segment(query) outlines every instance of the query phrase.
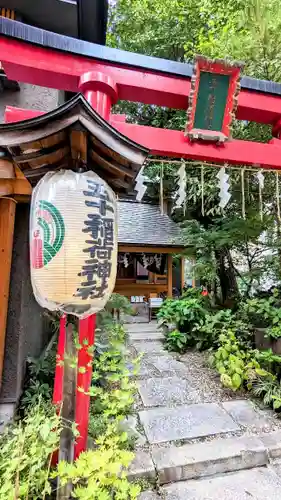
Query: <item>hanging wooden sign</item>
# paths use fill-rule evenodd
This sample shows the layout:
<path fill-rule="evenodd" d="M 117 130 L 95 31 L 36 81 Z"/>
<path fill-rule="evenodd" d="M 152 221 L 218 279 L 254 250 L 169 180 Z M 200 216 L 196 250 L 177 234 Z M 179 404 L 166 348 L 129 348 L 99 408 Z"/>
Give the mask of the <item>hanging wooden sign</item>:
<path fill-rule="evenodd" d="M 231 64 L 223 60 L 215 60 L 213 61 L 201 56 L 197 56 L 194 69 L 194 74 L 191 80 L 191 91 L 189 97 L 189 107 L 187 113 L 187 121 L 185 135 L 193 140 L 201 139 L 207 141 L 225 142 L 230 136 L 230 126 L 235 114 L 237 106 L 237 100 L 240 89 L 240 85 L 239 80 L 243 63 L 235 63 Z"/>

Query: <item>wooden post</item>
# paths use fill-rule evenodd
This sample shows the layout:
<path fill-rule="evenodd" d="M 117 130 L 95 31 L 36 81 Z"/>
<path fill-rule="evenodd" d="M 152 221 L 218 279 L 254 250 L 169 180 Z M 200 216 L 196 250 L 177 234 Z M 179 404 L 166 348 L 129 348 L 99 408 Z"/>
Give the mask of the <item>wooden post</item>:
<path fill-rule="evenodd" d="M 183 256 L 181 256 L 180 260 L 180 264 L 181 286 L 181 292 L 182 294 L 184 290 L 185 280 L 185 260 Z"/>
<path fill-rule="evenodd" d="M 54 383 L 53 399 L 53 403 L 57 408 L 58 413 L 63 401 L 64 372 L 64 361 L 66 345 L 66 329 L 67 317 L 64 313 L 60 318 L 60 323 L 58 335 L 58 342 L 56 360 L 55 376 Z M 52 460 L 52 466 L 56 466 L 58 462 L 59 450 L 53 453 Z"/>
<path fill-rule="evenodd" d="M 173 279 L 173 272 L 172 268 L 173 262 L 173 256 L 172 254 L 168 254 L 167 263 L 167 275 L 168 293 L 168 297 L 170 298 L 172 297 Z"/>
<path fill-rule="evenodd" d="M 64 365 L 63 392 L 63 402 L 61 416 L 63 420 L 67 425 L 63 428 L 60 439 L 59 461 L 63 460 L 69 463 L 72 463 L 74 458 L 74 438 L 70 423 L 74 422 L 75 414 L 76 377 L 76 368 L 72 366 L 76 353 L 73 340 L 73 326 L 70 322 L 66 328 L 66 343 Z M 64 486 L 60 486 L 58 479 L 57 500 L 66 500 L 70 498 L 72 486 L 69 482 Z"/>
<path fill-rule="evenodd" d="M 12 257 L 13 241 L 14 229 L 16 206 L 16 202 L 12 199 L 1 198 L 0 201 L 0 387 L 1 385 L 3 368 L 5 344 L 7 317 L 10 282 L 10 277 Z"/>
<path fill-rule="evenodd" d="M 192 287 L 195 288 L 196 288 L 196 280 L 194 274 L 194 270 L 193 272 L 192 283 Z M 192 261 L 192 265 L 194 266 L 196 262 L 196 261 L 194 258 Z"/>
<path fill-rule="evenodd" d="M 60 323 L 58 335 L 58 342 L 56 360 L 55 377 L 54 384 L 53 403 L 58 406 L 62 404 L 63 398 L 63 388 L 64 366 L 65 347 L 66 341 L 66 326 L 67 318 L 65 313 L 60 318 Z"/>

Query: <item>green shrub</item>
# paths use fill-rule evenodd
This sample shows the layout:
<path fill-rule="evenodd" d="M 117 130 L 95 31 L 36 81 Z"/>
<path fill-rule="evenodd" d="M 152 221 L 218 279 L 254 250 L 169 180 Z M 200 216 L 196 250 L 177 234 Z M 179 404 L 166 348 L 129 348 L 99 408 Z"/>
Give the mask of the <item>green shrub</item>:
<path fill-rule="evenodd" d="M 139 359 L 129 360 L 129 354 L 125 346 L 125 341 L 126 333 L 124 327 L 119 324 L 112 324 L 108 332 L 107 349 L 95 356 L 93 375 L 93 384 L 90 389 L 91 401 L 91 414 L 89 432 L 90 436 L 95 439 L 106 429 L 113 419 L 120 421 L 131 412 L 134 401 L 134 395 L 136 391 L 136 385 L 129 379 L 130 371 L 128 365 L 132 366 L 134 372 L 137 373 L 138 369 Z"/>
<path fill-rule="evenodd" d="M 243 348 L 232 330 L 228 330 L 227 332 L 220 335 L 219 340 L 220 346 L 216 352 L 210 357 L 210 362 L 212 366 L 214 366 L 220 375 L 221 383 L 226 387 L 235 391 L 246 386 L 248 390 L 251 390 L 255 381 L 260 377 L 265 377 L 269 374 L 266 370 L 262 369 L 256 357 L 256 352 L 251 350 L 247 350 Z"/>
<path fill-rule="evenodd" d="M 106 433 L 96 440 L 97 449 L 89 450 L 81 454 L 74 464 L 69 464 L 65 462 L 60 462 L 58 469 L 52 476 L 54 478 L 59 477 L 61 486 L 63 486 L 70 482 L 73 484 L 73 497 L 82 500 L 135 500 L 138 496 L 141 490 L 140 486 L 130 483 L 126 476 L 126 469 L 134 458 L 134 454 L 128 451 L 123 449 L 122 443 L 127 439 L 126 433 L 118 434 L 116 422 L 108 427 Z"/>
<path fill-rule="evenodd" d="M 134 401 L 135 385 L 129 378 L 128 362 L 129 356 L 125 346 L 126 333 L 122 325 L 112 322 L 107 329 L 107 349 L 95 355 L 93 378 L 93 385 L 89 392 L 91 397 L 89 436 L 93 439 L 94 449 L 83 453 L 74 464 L 60 463 L 58 470 L 52 471 L 51 477 L 54 481 L 59 475 L 61 485 L 72 480 L 74 487 L 73 498 L 97 500 L 114 499 L 136 499 L 141 488 L 128 482 L 125 471 L 134 455 L 128 450 L 132 449 L 132 440 L 122 429 L 120 423 L 131 412 Z M 45 406 L 33 407 L 30 401 L 26 418 L 16 424 L 1 437 L 0 482 L 0 500 L 39 500 L 52 493 L 52 483 L 50 480 L 50 454 L 58 448 L 61 423 L 53 408 L 45 410 Z M 41 372 L 48 373 L 48 366 L 35 364 L 32 369 L 41 377 Z M 129 361 L 137 372 L 138 359 Z"/>
<path fill-rule="evenodd" d="M 182 352 L 186 351 L 187 343 L 187 334 L 177 331 L 179 330 L 174 330 L 172 331 L 167 333 L 165 339 L 165 343 L 169 351 Z"/>
<path fill-rule="evenodd" d="M 0 500 L 35 500 L 44 499 L 46 495 L 51 492 L 51 488 L 49 480 L 50 460 L 52 453 L 58 449 L 61 426 L 61 422 L 54 408 L 53 408 L 40 403 L 35 406 L 29 408 L 29 412 L 22 421 L 19 421 L 6 429 L 4 433 L 0 437 L 1 454 L 0 463 Z"/>
<path fill-rule="evenodd" d="M 27 374 L 22 397 L 21 398 L 19 411 L 22 416 L 30 407 L 35 406 L 39 400 L 47 401 L 51 402 L 53 393 L 56 358 L 57 341 L 54 341 L 50 347 L 48 346 L 38 359 L 32 358 L 28 358 L 27 363 Z M 129 314 L 132 309 L 130 303 L 127 298 L 117 294 L 112 295 L 104 310 L 100 311 L 97 315 L 97 322 L 95 346 L 95 355 L 98 356 L 100 352 L 106 351 L 114 337 L 116 341 L 124 344 L 126 339 L 126 333 L 122 326 L 113 319 L 111 310 L 118 308 L 121 312 Z M 59 316 L 55 313 L 48 313 L 48 317 L 52 322 L 54 334 L 57 334 L 59 329 Z M 78 337 L 76 322 L 73 327 L 76 332 L 76 337 Z"/>
<path fill-rule="evenodd" d="M 207 310 L 204 306 L 204 297 L 200 298 L 186 295 L 186 297 L 179 299 L 168 299 L 164 302 L 157 315 L 157 318 L 160 326 L 168 327 L 170 324 L 174 324 L 178 330 L 184 333 L 188 333 L 191 331 L 194 324 L 199 323 L 200 320 L 205 317 Z"/>
<path fill-rule="evenodd" d="M 117 321 L 113 317 L 113 310 L 119 310 L 120 314 L 133 314 L 133 309 L 128 299 L 120 294 L 114 293 L 111 296 L 104 309 L 97 314 L 97 327 L 104 330 L 113 323 Z"/>
<path fill-rule="evenodd" d="M 127 434 L 119 430 L 117 421 L 111 422 L 95 442 L 95 448 L 82 453 L 76 461 L 71 464 L 61 461 L 55 470 L 51 470 L 51 454 L 58 449 L 60 432 L 62 428 L 62 423 L 54 408 L 43 406 L 35 406 L 23 421 L 18 422 L 5 431 L 0 438 L 1 449 L 0 468 L 0 500 L 44 500 L 48 498 L 55 498 L 57 486 L 55 479 L 59 479 L 59 484 L 62 488 L 66 483 L 72 482 L 73 488 L 72 498 L 83 500 L 114 500 L 135 500 L 140 492 L 140 487 L 129 482 L 126 476 L 126 470 L 135 455 L 126 449 Z"/>
<path fill-rule="evenodd" d="M 192 333 L 196 349 L 201 350 L 205 350 L 210 348 L 214 348 L 218 346 L 218 339 L 221 332 L 230 325 L 233 320 L 233 316 L 231 310 L 222 310 L 212 314 L 208 312 L 205 317 L 201 318 L 199 322 L 194 324 L 192 329 Z"/>
<path fill-rule="evenodd" d="M 279 340 L 277 339 L 281 338 L 281 326 L 279 325 L 275 325 L 277 326 L 268 327 L 266 330 L 266 331 L 265 337 L 272 338 L 270 339 Z"/>
<path fill-rule="evenodd" d="M 281 378 L 281 356 L 278 355 L 273 353 L 271 348 L 270 350 L 260 351 L 256 351 L 256 358 L 260 364 L 262 368 L 263 368 L 272 374 L 279 379 Z"/>
<path fill-rule="evenodd" d="M 74 486 L 73 497 L 82 500 L 109 500 L 114 499 L 119 500 L 136 499 L 140 491 L 140 487 L 127 481 L 125 470 L 135 455 L 129 451 L 132 447 L 132 442 L 127 433 L 122 431 L 121 423 L 132 410 L 136 388 L 135 384 L 130 381 L 128 366 L 129 354 L 125 346 L 126 331 L 122 325 L 112 323 L 107 332 L 107 349 L 99 354 L 95 353 L 95 358 L 93 376 L 93 385 L 90 389 L 91 400 L 90 415 L 89 435 L 94 441 L 94 449 L 81 454 L 74 464 L 60 463 L 56 475 L 59 475 L 61 484 L 65 484 L 71 481 Z M 137 369 L 138 359 L 129 362 Z"/>
<path fill-rule="evenodd" d="M 247 301 L 243 306 L 244 309 L 248 315 L 250 321 L 254 327 L 259 328 L 266 328 L 271 327 L 280 323 L 281 319 L 281 315 L 280 298 L 277 290 L 268 298 L 254 298 Z"/>

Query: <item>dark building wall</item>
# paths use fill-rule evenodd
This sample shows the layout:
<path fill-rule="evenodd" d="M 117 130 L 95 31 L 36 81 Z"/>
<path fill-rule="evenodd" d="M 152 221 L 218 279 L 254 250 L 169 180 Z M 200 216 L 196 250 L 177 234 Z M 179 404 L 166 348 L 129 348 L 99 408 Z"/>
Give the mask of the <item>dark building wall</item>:
<path fill-rule="evenodd" d="M 17 204 L 14 237 L 14 244 L 12 260 L 8 316 L 6 333 L 4 365 L 2 384 L 0 392 L 0 405 L 11 403 L 13 408 L 21 395 L 25 372 L 26 362 L 28 356 L 36 357 L 40 355 L 48 340 L 48 325 L 43 315 L 43 311 L 37 303 L 33 295 L 30 279 L 29 248 L 29 204 Z M 5 106 L 10 105 L 28 109 L 36 109 L 44 111 L 48 111 L 56 107 L 58 103 L 58 91 L 26 84 L 20 84 L 20 91 L 13 92 L 5 91 L 0 94 L 0 122 L 4 121 Z"/>
<path fill-rule="evenodd" d="M 21 83 L 20 86 L 20 91 L 10 91 L 6 90 L 2 93 L 0 93 L 0 121 L 3 122 L 4 120 L 5 107 L 8 105 L 28 109 L 37 109 L 41 111 L 49 111 L 57 107 L 58 103 L 58 90 L 52 89 Z"/>
<path fill-rule="evenodd" d="M 16 214 L 12 263 L 9 303 L 6 336 L 3 377 L 0 395 L 0 403 L 17 403 L 21 393 L 25 372 L 26 360 L 28 356 L 38 357 L 48 341 L 49 334 L 47 321 L 43 315 L 43 310 L 36 302 L 33 295 L 30 278 L 29 249 L 29 205 L 25 204 L 19 204 L 16 210 Z"/>

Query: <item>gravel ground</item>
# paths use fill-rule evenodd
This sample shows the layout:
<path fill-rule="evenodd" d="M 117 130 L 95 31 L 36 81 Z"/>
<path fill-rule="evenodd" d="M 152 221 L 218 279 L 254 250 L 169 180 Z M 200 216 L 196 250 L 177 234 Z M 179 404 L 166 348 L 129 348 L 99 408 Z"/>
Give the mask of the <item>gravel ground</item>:
<path fill-rule="evenodd" d="M 250 435 L 248 436 L 272 432 L 277 430 L 281 430 L 281 416 L 269 409 L 264 408 L 261 400 L 253 399 L 249 392 L 241 391 L 234 392 L 225 388 L 221 385 L 219 376 L 216 371 L 208 366 L 209 352 L 202 352 L 190 351 L 182 355 L 175 353 L 170 353 L 166 352 L 160 353 L 155 356 L 171 356 L 175 359 L 183 364 L 185 368 L 181 373 L 173 373 L 176 377 L 189 380 L 191 388 L 191 393 L 187 403 L 191 404 L 202 403 L 219 403 L 230 401 L 245 399 L 250 399 L 254 404 L 257 412 L 261 412 L 263 417 L 266 417 L 268 423 L 263 427 L 256 428 L 254 425 L 245 425 L 240 431 L 218 435 L 210 436 L 206 438 L 200 438 L 184 442 L 208 442 L 220 438 L 226 439 L 235 436 Z M 135 397 L 134 412 L 138 412 L 144 408 L 141 398 L 138 392 Z M 150 376 L 142 374 L 136 378 L 141 379 L 156 377 L 151 371 Z M 135 357 L 136 353 L 135 346 L 130 345 L 130 356 Z M 173 374 L 165 375 L 163 373 L 163 377 L 172 376 Z M 165 443 L 164 446 L 169 446 L 169 443 Z M 174 446 L 178 443 L 173 442 Z M 147 342 L 142 341 L 144 345 Z M 142 360 L 141 365 L 145 362 Z M 178 442 L 179 445 L 184 443 Z M 158 447 L 158 445 L 153 446 Z"/>
<path fill-rule="evenodd" d="M 186 367 L 188 377 L 191 377 L 197 400 L 196 402 L 203 402 L 205 403 L 214 402 L 218 403 L 238 399 L 250 399 L 254 404 L 257 411 L 262 410 L 262 414 L 269 420 L 270 424 L 261 429 L 262 428 L 257 429 L 253 426 L 245 426 L 243 434 L 250 435 L 271 432 L 275 430 L 281 430 L 281 415 L 274 412 L 270 409 L 264 408 L 262 401 L 252 397 L 251 394 L 244 391 L 240 391 L 234 392 L 222 387 L 219 376 L 216 371 L 208 366 L 208 361 L 209 353 L 205 352 L 200 352 L 190 351 L 182 355 L 174 354 L 177 360 L 181 361 Z M 230 436 L 222 436 L 226 437 Z"/>
<path fill-rule="evenodd" d="M 208 361 L 209 353 L 205 352 L 200 352 L 190 351 L 183 355 L 174 354 L 177 360 L 183 363 L 186 367 L 187 373 L 192 379 L 192 384 L 196 391 L 198 400 L 193 402 L 201 402 L 205 403 L 227 401 L 235 399 L 243 399 L 245 396 L 244 392 L 238 391 L 235 393 L 222 387 L 220 381 L 219 377 L 215 370 L 208 366 Z"/>

